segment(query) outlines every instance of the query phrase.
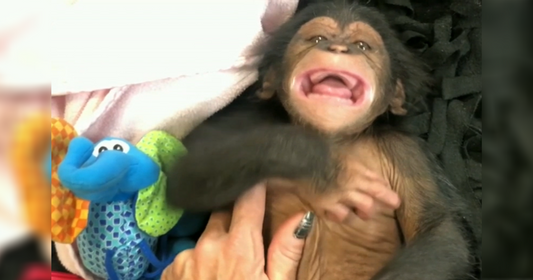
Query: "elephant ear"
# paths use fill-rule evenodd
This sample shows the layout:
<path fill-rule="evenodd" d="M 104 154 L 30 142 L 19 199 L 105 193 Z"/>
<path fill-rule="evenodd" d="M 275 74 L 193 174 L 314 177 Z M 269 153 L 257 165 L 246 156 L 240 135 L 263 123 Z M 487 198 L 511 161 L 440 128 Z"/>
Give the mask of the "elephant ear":
<path fill-rule="evenodd" d="M 51 228 L 52 240 L 59 243 L 72 243 L 76 238 L 87 226 L 89 209 L 89 201 L 75 197 L 73 193 L 61 184 L 57 172 L 59 164 L 62 162 L 67 152 L 71 140 L 77 136 L 77 133 L 71 125 L 65 121 L 60 119 L 51 119 L 51 169 L 52 173 L 51 184 Z"/>
<path fill-rule="evenodd" d="M 154 237 L 158 237 L 163 235 L 170 231 L 177 223 L 183 214 L 183 210 L 172 209 L 167 206 L 166 199 L 166 182 L 167 180 L 166 173 L 178 158 L 186 154 L 186 150 L 182 143 L 168 133 L 161 131 L 152 131 L 147 134 L 137 143 L 136 147 L 155 161 L 160 167 L 159 181 L 147 188 L 140 190 L 137 196 L 135 208 L 135 217 L 139 228 L 148 234 Z"/>

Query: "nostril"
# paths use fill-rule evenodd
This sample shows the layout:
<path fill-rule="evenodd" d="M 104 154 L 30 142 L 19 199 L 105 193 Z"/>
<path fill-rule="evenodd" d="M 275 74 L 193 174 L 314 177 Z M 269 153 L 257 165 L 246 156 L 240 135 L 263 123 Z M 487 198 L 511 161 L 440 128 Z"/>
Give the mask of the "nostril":
<path fill-rule="evenodd" d="M 329 50 L 333 52 L 342 53 L 344 53 L 348 51 L 348 47 L 344 45 L 334 44 L 333 44 L 329 46 Z"/>

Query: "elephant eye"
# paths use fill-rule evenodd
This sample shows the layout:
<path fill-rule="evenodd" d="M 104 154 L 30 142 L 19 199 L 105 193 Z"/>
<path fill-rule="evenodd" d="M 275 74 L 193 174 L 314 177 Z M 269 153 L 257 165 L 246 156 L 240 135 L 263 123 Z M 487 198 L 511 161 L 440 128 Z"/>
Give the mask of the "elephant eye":
<path fill-rule="evenodd" d="M 129 152 L 130 148 L 130 144 L 124 141 L 116 139 L 112 140 L 110 140 L 105 144 L 107 144 L 106 146 L 111 150 L 122 152 L 127 154 Z"/>
<path fill-rule="evenodd" d="M 130 145 L 126 142 L 121 140 L 115 139 L 110 139 L 108 140 L 104 140 L 98 143 L 95 147 L 93 151 L 93 157 L 97 157 L 102 153 L 106 151 L 116 151 L 124 153 L 128 153 L 130 149 Z"/>
<path fill-rule="evenodd" d="M 97 157 L 102 153 L 109 150 L 109 146 L 107 142 L 109 142 L 104 140 L 96 144 L 93 150 L 92 156 L 95 157 Z"/>

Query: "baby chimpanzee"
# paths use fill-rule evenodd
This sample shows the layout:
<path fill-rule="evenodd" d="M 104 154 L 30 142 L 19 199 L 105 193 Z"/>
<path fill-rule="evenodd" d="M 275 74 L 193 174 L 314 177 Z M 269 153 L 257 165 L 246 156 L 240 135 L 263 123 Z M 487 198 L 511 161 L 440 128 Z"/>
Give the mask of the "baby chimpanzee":
<path fill-rule="evenodd" d="M 428 77 L 422 66 L 399 41 L 383 16 L 374 10 L 354 4 L 328 2 L 311 5 L 283 25 L 271 39 L 260 68 L 261 100 L 232 110 L 208 121 L 192 132 L 188 140 L 189 154 L 181 159 L 168 179 L 168 200 L 172 205 L 191 210 L 211 210 L 231 204 L 238 196 L 258 182 L 267 181 L 268 186 L 265 240 L 267 244 L 278 226 L 289 217 L 299 212 L 314 211 L 318 218 L 307 240 L 298 276 L 301 280 L 322 279 L 340 280 L 345 279 L 448 280 L 465 278 L 469 271 L 469 251 L 459 218 L 464 202 L 455 189 L 441 173 L 433 158 L 422 147 L 417 140 L 395 130 L 387 120 L 406 114 L 405 105 L 422 98 L 428 90 Z M 400 196 L 402 204 L 396 211 L 385 207 L 378 207 L 378 213 L 368 219 L 352 219 L 339 224 L 323 218 L 326 211 L 334 212 L 340 207 L 352 208 L 354 167 L 361 164 L 381 175 Z"/>

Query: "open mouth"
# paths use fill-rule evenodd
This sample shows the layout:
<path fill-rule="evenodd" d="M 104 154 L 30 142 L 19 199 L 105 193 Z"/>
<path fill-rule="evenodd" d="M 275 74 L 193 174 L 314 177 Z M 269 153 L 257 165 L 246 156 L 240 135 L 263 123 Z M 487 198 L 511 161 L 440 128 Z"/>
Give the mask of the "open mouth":
<path fill-rule="evenodd" d="M 364 100 L 365 92 L 365 82 L 356 74 L 344 71 L 328 70 L 314 70 L 303 74 L 299 80 L 300 84 L 300 89 L 306 97 L 315 99 L 326 99 L 331 100 L 348 105 L 355 105 L 359 104 Z"/>

